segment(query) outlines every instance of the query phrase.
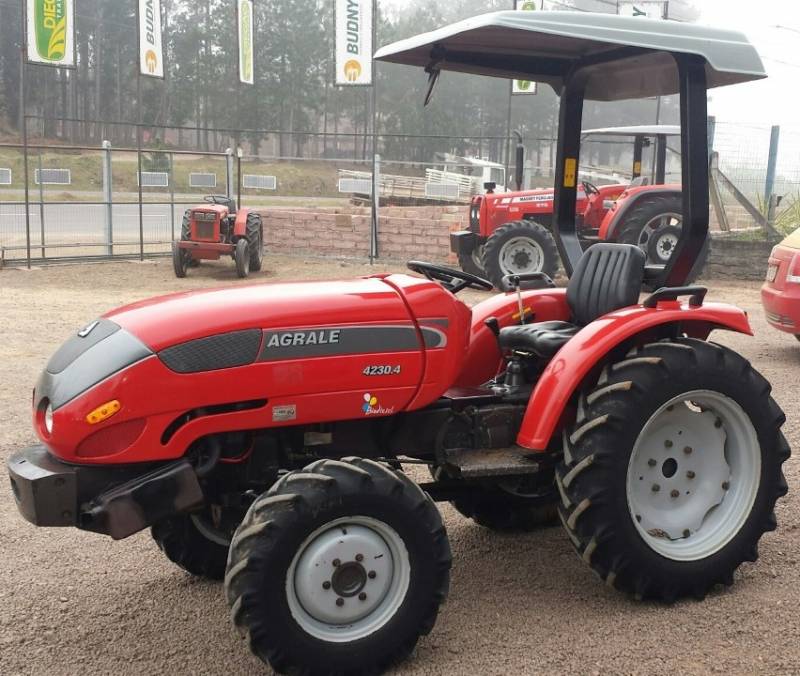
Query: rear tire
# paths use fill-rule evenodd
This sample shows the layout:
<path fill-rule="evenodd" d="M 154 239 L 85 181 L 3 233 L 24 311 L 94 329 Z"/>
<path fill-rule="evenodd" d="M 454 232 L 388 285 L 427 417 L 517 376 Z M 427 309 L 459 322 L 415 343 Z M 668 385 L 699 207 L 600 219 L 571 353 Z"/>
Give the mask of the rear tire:
<path fill-rule="evenodd" d="M 159 522 L 151 528 L 151 534 L 159 548 L 167 558 L 185 571 L 195 576 L 216 580 L 224 579 L 229 547 L 223 544 L 221 540 L 213 541 L 198 528 L 196 518 L 191 515 L 179 515 Z"/>
<path fill-rule="evenodd" d="M 581 392 L 576 423 L 565 433 L 564 458 L 555 478 L 561 495 L 559 516 L 578 554 L 606 584 L 638 597 L 670 601 L 688 595 L 701 599 L 717 584 L 732 585 L 734 572 L 743 561 L 756 561 L 758 542 L 764 532 L 775 530 L 774 502 L 788 491 L 780 466 L 791 454 L 780 428 L 786 417 L 770 396 L 770 385 L 743 357 L 719 345 L 685 338 L 637 347 L 622 361 L 606 366 L 596 385 Z"/>
<path fill-rule="evenodd" d="M 554 279 L 558 269 L 559 256 L 553 237 L 549 230 L 543 226 L 532 221 L 512 221 L 498 228 L 488 239 L 484 247 L 483 262 L 486 277 L 493 283 L 496 288 L 501 289 L 503 277 L 509 274 L 519 274 L 537 272 L 542 272 Z"/>
<path fill-rule="evenodd" d="M 250 261 L 249 265 L 250 271 L 259 272 L 262 268 L 264 248 L 263 239 L 263 226 L 261 217 L 258 213 L 250 212 L 247 217 L 246 224 L 246 237 L 248 242 L 250 254 Z"/>
<path fill-rule="evenodd" d="M 246 278 L 249 274 L 251 262 L 248 242 L 246 238 L 241 238 L 235 243 L 234 254 L 234 258 L 237 274 L 241 278 Z"/>
<path fill-rule="evenodd" d="M 233 623 L 248 640 L 252 651 L 277 671 L 309 674 L 336 673 L 375 673 L 410 655 L 420 636 L 430 632 L 448 590 L 451 555 L 447 535 L 438 511 L 429 497 L 406 476 L 370 460 L 348 458 L 343 461 L 320 460 L 299 471 L 287 474 L 254 502 L 232 540 L 225 585 Z"/>

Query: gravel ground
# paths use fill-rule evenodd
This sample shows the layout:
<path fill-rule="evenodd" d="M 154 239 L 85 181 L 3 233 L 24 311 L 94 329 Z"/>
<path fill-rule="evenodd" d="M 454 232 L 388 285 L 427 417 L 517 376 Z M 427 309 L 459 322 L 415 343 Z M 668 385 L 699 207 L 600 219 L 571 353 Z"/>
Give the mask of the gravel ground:
<path fill-rule="evenodd" d="M 740 567 L 733 588 L 716 592 L 703 602 L 685 601 L 668 606 L 635 602 L 603 586 L 579 560 L 559 527 L 524 536 L 497 535 L 479 527 L 442 505 L 455 557 L 450 595 L 432 634 L 420 641 L 415 655 L 395 673 L 468 674 L 546 673 L 583 674 L 795 674 L 799 672 L 800 547 L 795 532 L 800 524 L 797 459 L 792 457 L 784 466 L 791 492 L 778 505 L 779 530 L 762 539 L 760 561 Z M 170 673 L 175 674 L 245 674 L 266 672 L 232 630 L 220 585 L 193 580 L 167 561 L 145 532 L 121 542 L 71 529 L 35 529 L 18 515 L 9 489 L 0 489 L 0 674 Z M 98 314 L 117 305 L 171 290 L 237 283 L 230 263 L 206 264 L 183 281 L 174 278 L 169 261 L 54 267 L 31 271 L 8 269 L 0 271 L 1 361 L 5 364 L 0 392 L 0 459 L 35 441 L 29 420 L 30 391 L 49 354 L 73 331 Z M 710 297 L 736 303 L 750 312 L 757 338 L 718 333 L 714 338 L 742 352 L 774 383 L 774 396 L 789 416 L 784 431 L 793 447 L 800 443 L 800 406 L 793 382 L 800 372 L 800 347 L 793 338 L 770 329 L 763 320 L 756 284 L 711 283 Z M 262 279 L 353 276 L 371 269 L 360 264 L 268 256 Z"/>

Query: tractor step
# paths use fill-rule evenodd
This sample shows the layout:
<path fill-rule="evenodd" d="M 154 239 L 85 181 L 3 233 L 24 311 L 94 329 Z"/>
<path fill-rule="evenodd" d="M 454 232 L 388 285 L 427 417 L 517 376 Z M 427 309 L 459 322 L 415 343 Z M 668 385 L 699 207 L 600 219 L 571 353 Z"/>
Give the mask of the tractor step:
<path fill-rule="evenodd" d="M 541 464 L 534 458 L 535 454 L 529 450 L 518 446 L 494 449 L 457 449 L 446 452 L 446 464 L 450 466 L 457 471 L 461 478 L 467 479 L 474 478 L 534 474 L 540 472 Z"/>

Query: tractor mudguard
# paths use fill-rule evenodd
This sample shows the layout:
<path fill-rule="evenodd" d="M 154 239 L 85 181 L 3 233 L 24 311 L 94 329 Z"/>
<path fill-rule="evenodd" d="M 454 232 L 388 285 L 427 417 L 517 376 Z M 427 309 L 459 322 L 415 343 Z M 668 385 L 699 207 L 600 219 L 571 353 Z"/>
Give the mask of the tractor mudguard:
<path fill-rule="evenodd" d="M 473 306 L 469 345 L 462 369 L 454 384 L 455 387 L 478 387 L 497 375 L 503 366 L 503 359 L 496 337 L 484 322 L 491 317 L 497 318 L 500 328 L 520 323 L 517 293 L 506 293 L 493 296 Z M 566 289 L 551 289 L 523 290 L 522 295 L 527 323 L 556 320 L 567 321 L 571 315 L 566 299 Z"/>
<path fill-rule="evenodd" d="M 237 213 L 233 232 L 233 236 L 238 237 L 242 237 L 246 235 L 246 224 L 247 218 L 251 210 L 247 208 L 240 208 Z"/>
<path fill-rule="evenodd" d="M 598 233 L 601 241 L 614 241 L 619 228 L 626 218 L 631 209 L 644 200 L 656 197 L 681 194 L 681 185 L 667 185 L 663 186 L 643 186 L 627 189 L 617 201 L 614 207 L 606 213 Z"/>
<path fill-rule="evenodd" d="M 659 326 L 678 325 L 681 331 L 694 338 L 705 339 L 716 328 L 730 330 L 753 336 L 746 312 L 731 305 L 720 303 L 709 303 L 693 308 L 688 303 L 668 302 L 660 303 L 655 309 L 636 306 L 610 313 L 584 327 L 558 352 L 545 369 L 529 401 L 517 441 L 520 446 L 539 452 L 546 451 L 575 391 L 594 368 L 601 364 L 609 353 L 626 340 Z"/>

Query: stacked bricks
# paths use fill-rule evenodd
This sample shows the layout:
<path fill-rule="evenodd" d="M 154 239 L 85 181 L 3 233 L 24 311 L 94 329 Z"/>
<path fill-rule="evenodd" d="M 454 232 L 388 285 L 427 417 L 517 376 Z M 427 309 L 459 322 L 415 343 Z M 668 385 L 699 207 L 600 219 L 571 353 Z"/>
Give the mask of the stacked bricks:
<path fill-rule="evenodd" d="M 370 207 L 347 206 L 308 209 L 266 208 L 261 211 L 264 222 L 266 249 L 271 252 L 349 258 L 365 258 L 369 252 Z M 450 253 L 449 232 L 466 229 L 468 222 L 468 205 L 460 206 L 387 207 L 380 209 L 378 240 L 380 258 L 402 261 L 413 259 L 454 263 L 456 258 Z"/>

